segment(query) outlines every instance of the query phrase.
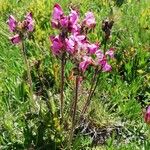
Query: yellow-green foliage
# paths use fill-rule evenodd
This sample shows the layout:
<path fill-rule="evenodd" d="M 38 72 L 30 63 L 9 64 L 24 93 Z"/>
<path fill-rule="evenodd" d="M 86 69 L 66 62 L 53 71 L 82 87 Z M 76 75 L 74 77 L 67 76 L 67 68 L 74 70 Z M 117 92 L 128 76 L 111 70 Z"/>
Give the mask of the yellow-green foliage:
<path fill-rule="evenodd" d="M 150 30 L 150 23 L 149 25 L 150 19 L 150 7 L 149 7 L 147 8 L 146 8 L 141 12 L 140 23 L 143 28 L 146 28 Z"/>

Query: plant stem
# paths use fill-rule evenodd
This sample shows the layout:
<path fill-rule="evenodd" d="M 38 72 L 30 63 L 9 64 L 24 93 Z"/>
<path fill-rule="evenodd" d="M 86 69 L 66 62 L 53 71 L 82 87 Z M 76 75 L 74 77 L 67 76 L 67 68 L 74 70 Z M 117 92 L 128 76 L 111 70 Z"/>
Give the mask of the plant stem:
<path fill-rule="evenodd" d="M 25 48 L 25 44 L 23 40 L 22 39 L 21 46 L 22 54 L 24 61 L 25 66 L 26 64 L 27 74 L 29 84 L 29 88 L 30 92 L 29 91 L 30 95 L 30 99 L 32 100 L 33 103 L 33 95 L 32 84 L 32 80 L 30 67 L 29 63 L 27 59 Z"/>
<path fill-rule="evenodd" d="M 61 91 L 60 96 L 60 122 L 63 123 L 63 116 L 64 102 L 64 92 L 63 94 L 64 90 L 64 74 L 65 60 L 65 55 L 63 52 L 61 59 L 61 89 L 60 93 Z"/>
<path fill-rule="evenodd" d="M 90 95 L 89 100 L 88 106 L 90 105 L 90 102 L 93 95 L 99 82 L 100 76 L 100 74 L 99 74 L 96 81 L 95 85 Z M 88 108 L 87 107 L 84 113 L 86 112 Z"/>
<path fill-rule="evenodd" d="M 70 142 L 69 140 L 70 144 L 70 148 L 71 147 L 73 136 L 74 128 L 76 124 L 76 113 L 77 109 L 78 95 L 78 87 L 79 89 L 78 85 L 79 81 L 79 77 L 77 75 L 75 81 L 75 85 L 74 94 L 75 92 L 73 107 L 72 121 L 72 125 L 70 133 Z"/>
<path fill-rule="evenodd" d="M 95 74 L 95 79 L 93 83 L 93 86 L 91 86 L 90 92 L 88 96 L 87 100 L 82 110 L 81 114 L 80 119 L 82 118 L 84 113 L 87 111 L 88 107 L 89 106 L 93 95 L 95 91 L 99 81 L 100 76 L 99 74 L 96 80 L 97 71 Z"/>
<path fill-rule="evenodd" d="M 91 81 L 91 87 L 88 93 L 88 96 L 86 101 L 81 112 L 80 119 L 81 119 L 83 115 L 86 111 L 88 106 L 89 106 L 91 98 L 91 93 L 92 93 L 95 82 L 97 73 L 97 69 L 95 69 L 95 72 L 93 77 Z"/>

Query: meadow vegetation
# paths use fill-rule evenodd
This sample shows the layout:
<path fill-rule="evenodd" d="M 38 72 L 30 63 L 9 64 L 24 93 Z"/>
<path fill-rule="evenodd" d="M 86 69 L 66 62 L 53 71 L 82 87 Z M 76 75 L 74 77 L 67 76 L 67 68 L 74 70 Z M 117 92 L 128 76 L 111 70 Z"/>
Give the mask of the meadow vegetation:
<path fill-rule="evenodd" d="M 150 150 L 150 126 L 144 122 L 144 114 L 148 105 L 150 104 L 150 9 L 149 0 L 80 0 L 82 1 L 74 0 L 32 0 L 28 1 L 22 0 L 0 0 L 0 94 L 0 149 L 5 150 L 14 149 L 18 150 L 31 149 L 39 150 L 58 149 L 68 149 L 79 150 L 83 149 L 112 150 Z M 72 100 L 74 96 L 74 91 L 72 87 L 74 84 L 75 78 L 72 72 L 73 65 L 69 60 L 65 67 L 64 99 L 63 120 L 63 126 L 60 120 L 60 94 L 61 90 L 60 85 L 60 60 L 55 58 L 52 53 L 51 46 L 50 35 L 57 35 L 59 31 L 51 27 L 51 22 L 52 14 L 55 3 L 58 3 L 63 9 L 66 15 L 70 13 L 70 7 L 80 11 L 80 19 L 84 19 L 84 14 L 89 11 L 93 12 L 96 20 L 96 24 L 95 29 L 91 31 L 88 37 L 91 42 L 100 42 L 103 50 L 103 45 L 104 33 L 102 29 L 103 20 L 113 20 L 110 38 L 107 42 L 106 49 L 113 47 L 115 49 L 114 54 L 114 59 L 110 60 L 108 64 L 111 64 L 112 70 L 106 73 L 101 73 L 99 81 L 92 98 L 89 108 L 79 120 L 79 118 L 86 99 L 87 93 L 91 85 L 91 79 L 93 76 L 93 69 L 89 68 L 84 84 L 79 89 L 79 97 L 76 114 L 78 120 L 76 124 L 71 142 L 69 146 L 70 131 L 72 124 L 72 120 L 70 116 Z M 30 71 L 32 79 L 33 93 L 33 100 L 30 96 L 30 91 L 28 79 L 28 71 L 20 50 L 20 45 L 15 45 L 11 43 L 9 39 L 12 35 L 6 22 L 11 14 L 19 20 L 23 20 L 24 16 L 27 12 L 32 12 L 35 23 L 34 32 L 30 34 L 25 42 L 26 48 L 26 54 L 30 67 Z"/>

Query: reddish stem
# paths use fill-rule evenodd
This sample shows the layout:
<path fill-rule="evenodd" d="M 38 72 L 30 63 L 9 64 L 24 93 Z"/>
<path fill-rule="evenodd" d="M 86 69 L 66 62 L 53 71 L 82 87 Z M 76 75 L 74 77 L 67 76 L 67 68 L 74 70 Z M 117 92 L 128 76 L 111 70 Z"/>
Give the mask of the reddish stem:
<path fill-rule="evenodd" d="M 99 70 L 95 69 L 95 72 L 93 77 L 91 81 L 91 87 L 88 93 L 88 96 L 86 101 L 81 112 L 80 119 L 81 119 L 83 115 L 86 111 L 88 107 L 90 104 L 91 99 L 92 95 L 91 95 L 93 92 L 93 86 L 95 90 L 94 83 L 95 85 L 96 76 L 98 71 Z"/>

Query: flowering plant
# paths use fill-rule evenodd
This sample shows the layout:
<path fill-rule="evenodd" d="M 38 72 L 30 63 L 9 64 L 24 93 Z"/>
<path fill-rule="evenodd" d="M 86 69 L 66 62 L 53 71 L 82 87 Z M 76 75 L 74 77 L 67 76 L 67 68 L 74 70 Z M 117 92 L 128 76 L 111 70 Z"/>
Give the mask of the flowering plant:
<path fill-rule="evenodd" d="M 83 20 L 79 20 L 79 13 L 76 9 L 71 8 L 69 15 L 65 15 L 60 5 L 55 3 L 52 15 L 51 24 L 53 29 L 57 29 L 60 33 L 57 35 L 51 35 L 50 37 L 52 54 L 61 61 L 61 80 L 60 85 L 61 83 L 60 90 L 61 88 L 60 95 L 60 121 L 63 126 L 64 102 L 64 93 L 65 71 L 65 66 L 68 60 L 75 66 L 73 67 L 75 80 L 74 90 L 74 94 L 72 102 L 71 110 L 72 126 L 70 132 L 70 145 L 72 140 L 75 127 L 77 123 L 83 116 L 87 110 L 99 81 L 99 76 L 101 72 L 110 72 L 112 69 L 111 65 L 107 62 L 114 57 L 114 50 L 115 49 L 111 48 L 106 51 L 106 45 L 108 38 L 109 40 L 110 33 L 112 26 L 106 25 L 110 23 L 103 22 L 102 30 L 105 32 L 105 36 L 104 41 L 105 39 L 104 46 L 104 51 L 103 48 L 103 44 L 100 44 L 100 42 L 91 42 L 87 35 L 94 29 L 96 25 L 96 20 L 93 13 L 89 12 L 85 13 L 85 16 Z M 15 44 L 21 43 L 21 51 L 27 68 L 28 78 L 30 85 L 30 95 L 33 100 L 32 81 L 30 70 L 30 66 L 26 55 L 25 44 L 25 39 L 28 38 L 29 33 L 34 31 L 34 21 L 32 17 L 32 13 L 28 13 L 23 21 L 17 21 L 13 16 L 9 16 L 8 22 L 10 32 L 14 33 L 14 36 L 10 38 L 11 42 Z M 89 70 L 89 68 L 93 68 L 94 72 L 93 77 L 91 81 L 91 86 L 88 92 L 87 98 L 80 113 L 80 116 L 77 120 L 77 106 L 79 95 L 78 97 L 78 92 L 79 86 L 83 81 L 86 74 Z M 109 29 L 109 34 L 107 33 Z"/>
<path fill-rule="evenodd" d="M 98 83 L 99 77 L 100 72 L 110 72 L 112 69 L 111 65 L 108 62 L 109 59 L 114 58 L 114 49 L 112 48 L 106 51 L 106 43 L 109 38 L 110 33 L 113 23 L 109 29 L 109 35 L 105 36 L 105 47 L 103 52 L 102 47 L 99 42 L 91 43 L 88 37 L 88 33 L 95 28 L 96 24 L 96 21 L 93 13 L 92 12 L 88 12 L 85 14 L 85 18 L 81 21 L 79 19 L 79 13 L 76 9 L 71 8 L 70 14 L 66 16 L 63 11 L 60 5 L 59 4 L 55 4 L 53 9 L 52 18 L 51 22 L 52 28 L 57 29 L 59 30 L 59 34 L 54 36 L 50 36 L 52 54 L 57 58 L 61 60 L 61 90 L 60 103 L 61 101 L 60 108 L 60 114 L 61 122 L 63 122 L 63 117 L 64 97 L 63 92 L 64 94 L 64 79 L 65 65 L 67 61 L 71 61 L 75 68 L 76 72 L 74 72 L 75 77 L 74 98 L 72 102 L 72 107 L 74 107 L 70 110 L 73 110 L 72 115 L 72 126 L 70 134 L 70 141 L 72 141 L 74 128 L 77 122 L 76 116 L 78 97 L 78 87 L 81 82 L 84 78 L 85 74 L 88 71 L 89 67 L 93 67 L 95 71 L 93 78 L 91 81 L 91 87 L 88 93 L 88 96 L 84 106 L 81 112 L 80 118 L 82 118 L 83 114 L 87 111 L 87 109 L 90 104 L 91 99 L 94 92 Z M 106 27 L 103 24 L 103 30 L 106 34 L 108 30 L 107 24 Z"/>
<path fill-rule="evenodd" d="M 26 66 L 28 79 L 30 92 L 30 97 L 33 101 L 33 96 L 32 83 L 32 79 L 31 74 L 30 67 L 26 53 L 25 44 L 25 39 L 28 38 L 29 33 L 33 32 L 34 28 L 34 21 L 32 15 L 32 13 L 30 12 L 25 15 L 27 16 L 25 16 L 23 21 L 17 21 L 14 16 L 10 15 L 8 21 L 7 21 L 9 28 L 10 32 L 14 33 L 15 35 L 11 37 L 10 38 L 10 42 L 11 40 L 12 44 L 19 44 L 20 42 L 21 48 L 21 52 L 24 62 L 24 63 Z"/>

